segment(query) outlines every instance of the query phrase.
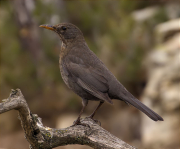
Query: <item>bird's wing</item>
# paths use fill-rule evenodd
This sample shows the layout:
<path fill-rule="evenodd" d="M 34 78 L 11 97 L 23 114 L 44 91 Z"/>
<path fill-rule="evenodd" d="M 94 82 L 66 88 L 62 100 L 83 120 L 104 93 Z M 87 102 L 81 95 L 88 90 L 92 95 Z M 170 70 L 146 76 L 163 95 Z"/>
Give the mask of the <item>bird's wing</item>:
<path fill-rule="evenodd" d="M 100 71 L 99 71 L 95 69 L 91 66 L 87 64 L 85 64 L 83 60 L 80 58 L 74 56 L 70 56 L 66 58 L 66 63 L 65 61 L 66 67 L 68 71 L 72 76 L 76 78 L 76 83 L 80 86 L 85 90 L 94 96 L 100 99 L 108 102 L 112 104 L 113 103 L 111 99 L 109 97 L 107 93 L 108 93 L 109 88 L 107 79 L 103 77 L 103 76 Z"/>

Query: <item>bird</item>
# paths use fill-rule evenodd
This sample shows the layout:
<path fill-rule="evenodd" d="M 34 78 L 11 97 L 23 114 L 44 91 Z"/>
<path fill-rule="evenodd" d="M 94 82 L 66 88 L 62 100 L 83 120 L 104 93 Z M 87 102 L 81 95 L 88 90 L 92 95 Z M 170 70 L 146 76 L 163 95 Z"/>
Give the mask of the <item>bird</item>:
<path fill-rule="evenodd" d="M 94 116 L 98 109 L 102 106 L 104 102 L 111 104 L 113 104 L 113 99 L 117 99 L 133 106 L 141 111 L 154 121 L 163 121 L 163 118 L 145 105 L 131 94 L 116 78 L 109 70 L 101 60 L 91 51 L 86 42 L 82 32 L 78 27 L 70 23 L 61 23 L 54 25 L 49 25 L 47 24 L 38 26 L 50 30 L 51 30 L 58 34 L 62 42 L 59 57 L 59 63 L 60 71 L 62 78 L 66 85 L 78 95 L 82 98 L 82 108 L 77 119 L 74 122 L 72 126 L 79 125 L 84 125 L 80 120 L 81 116 L 84 111 L 85 107 L 88 105 L 88 101 L 91 100 L 95 101 L 99 101 L 99 104 L 93 112 L 93 113 L 88 117 L 97 122 L 94 118 Z"/>

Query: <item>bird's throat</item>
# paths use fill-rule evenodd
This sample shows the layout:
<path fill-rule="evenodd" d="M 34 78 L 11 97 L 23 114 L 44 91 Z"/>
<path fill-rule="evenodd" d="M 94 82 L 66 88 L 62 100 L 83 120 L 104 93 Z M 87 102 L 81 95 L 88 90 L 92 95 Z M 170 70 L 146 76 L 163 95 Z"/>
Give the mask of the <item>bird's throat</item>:
<path fill-rule="evenodd" d="M 62 60 L 67 54 L 68 52 L 66 45 L 62 40 L 62 42 L 60 52 L 59 58 Z"/>

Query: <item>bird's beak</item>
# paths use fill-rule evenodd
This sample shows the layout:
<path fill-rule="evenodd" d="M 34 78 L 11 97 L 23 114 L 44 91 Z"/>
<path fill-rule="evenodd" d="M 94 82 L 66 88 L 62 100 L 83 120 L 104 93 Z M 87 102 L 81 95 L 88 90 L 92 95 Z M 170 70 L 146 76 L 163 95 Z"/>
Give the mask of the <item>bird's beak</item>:
<path fill-rule="evenodd" d="M 51 30 L 55 31 L 55 27 L 54 27 L 51 25 L 41 25 L 38 27 L 40 27 Z"/>

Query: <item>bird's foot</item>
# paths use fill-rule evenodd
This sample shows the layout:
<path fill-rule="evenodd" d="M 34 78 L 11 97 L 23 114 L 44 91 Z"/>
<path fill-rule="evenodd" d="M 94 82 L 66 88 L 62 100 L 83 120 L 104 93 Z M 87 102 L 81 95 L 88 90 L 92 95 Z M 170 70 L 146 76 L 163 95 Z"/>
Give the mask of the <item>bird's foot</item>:
<path fill-rule="evenodd" d="M 78 119 L 72 123 L 74 124 L 69 127 L 72 127 L 78 125 L 82 125 L 83 126 L 91 128 L 90 127 L 88 124 L 82 123 L 81 124 L 80 119 Z"/>
<path fill-rule="evenodd" d="M 99 120 L 95 119 L 91 116 L 86 117 L 91 119 L 100 126 L 101 126 L 101 122 Z"/>

